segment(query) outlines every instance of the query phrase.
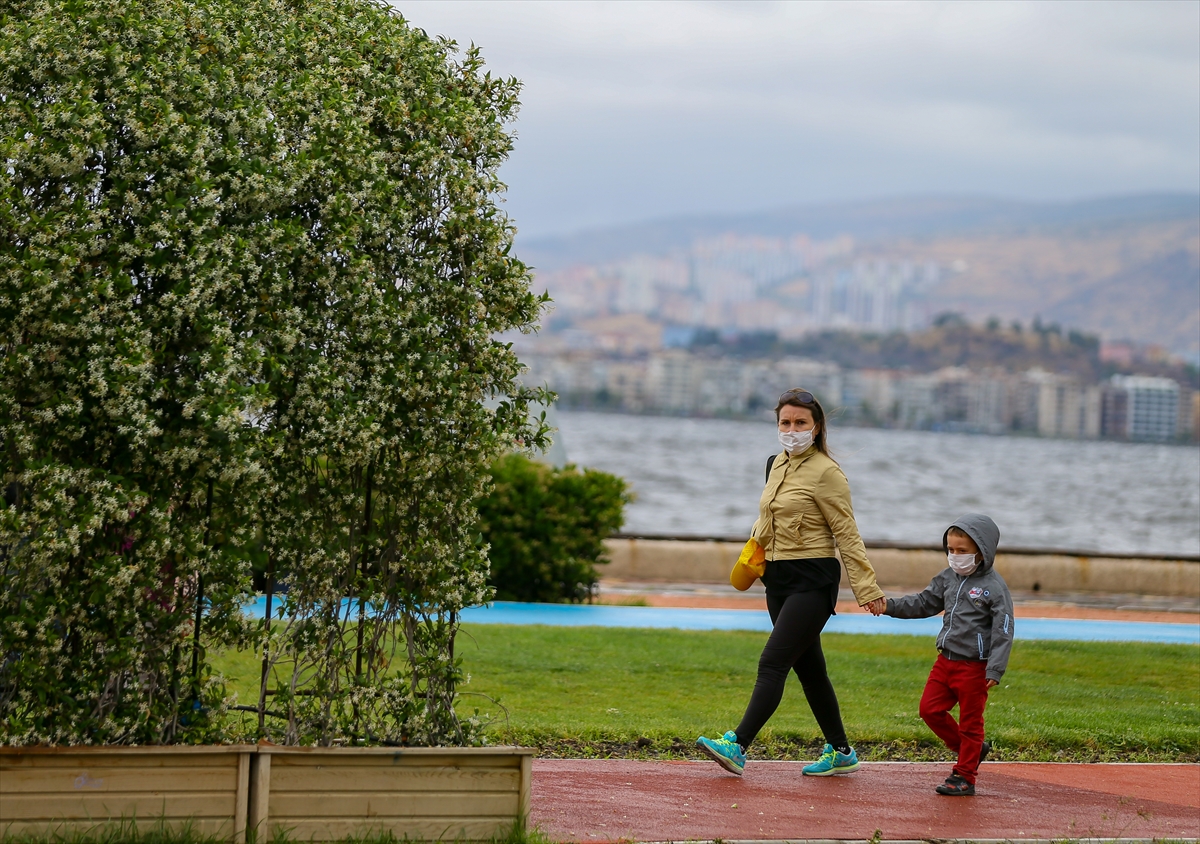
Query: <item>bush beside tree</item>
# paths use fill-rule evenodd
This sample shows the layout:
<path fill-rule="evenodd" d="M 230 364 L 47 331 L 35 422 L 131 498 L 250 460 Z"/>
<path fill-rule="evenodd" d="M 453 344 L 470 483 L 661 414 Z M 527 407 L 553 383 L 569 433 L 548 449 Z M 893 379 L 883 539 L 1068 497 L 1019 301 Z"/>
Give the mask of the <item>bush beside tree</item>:
<path fill-rule="evenodd" d="M 491 562 L 490 581 L 499 600 L 550 602 L 578 602 L 591 597 L 599 577 L 596 567 L 606 562 L 603 540 L 620 529 L 624 521 L 624 505 L 632 499 L 622 478 L 592 469 L 579 470 L 573 466 L 557 469 L 515 453 L 496 460 L 491 467 L 492 488 L 479 505 L 481 526 Z"/>

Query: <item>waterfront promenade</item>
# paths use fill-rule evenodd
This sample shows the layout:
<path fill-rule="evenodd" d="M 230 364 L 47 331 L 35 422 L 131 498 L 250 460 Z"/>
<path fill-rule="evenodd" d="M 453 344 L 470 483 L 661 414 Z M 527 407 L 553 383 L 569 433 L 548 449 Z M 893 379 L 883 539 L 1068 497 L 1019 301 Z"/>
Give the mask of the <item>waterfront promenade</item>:
<path fill-rule="evenodd" d="M 958 799 L 937 795 L 932 788 L 946 775 L 949 763 L 865 763 L 856 774 L 825 778 L 802 777 L 800 762 L 751 762 L 742 778 L 729 775 L 712 762 L 542 759 L 534 761 L 531 821 L 554 841 L 775 841 L 788 840 L 891 841 L 939 840 L 1192 839 L 1200 838 L 1200 764 L 1110 764 L 984 763 L 976 796 Z"/>

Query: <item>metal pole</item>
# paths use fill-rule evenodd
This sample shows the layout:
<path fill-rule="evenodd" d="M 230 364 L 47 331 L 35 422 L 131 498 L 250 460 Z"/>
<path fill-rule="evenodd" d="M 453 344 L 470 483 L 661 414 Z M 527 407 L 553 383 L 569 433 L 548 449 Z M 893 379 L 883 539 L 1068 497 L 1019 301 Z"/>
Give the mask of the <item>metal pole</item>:
<path fill-rule="evenodd" d="M 260 738 L 264 737 L 265 723 L 265 703 L 268 681 L 270 641 L 269 637 L 271 622 L 274 579 L 275 568 L 273 554 L 269 558 L 267 570 L 266 595 L 264 621 L 265 638 L 263 648 L 263 655 L 260 678 L 260 692 L 258 706 L 258 734 Z"/>

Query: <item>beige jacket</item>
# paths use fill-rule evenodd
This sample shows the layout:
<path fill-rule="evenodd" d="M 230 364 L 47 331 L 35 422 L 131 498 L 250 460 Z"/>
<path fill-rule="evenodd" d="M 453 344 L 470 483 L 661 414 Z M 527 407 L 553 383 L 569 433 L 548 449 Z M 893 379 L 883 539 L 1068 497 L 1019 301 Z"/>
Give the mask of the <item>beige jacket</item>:
<path fill-rule="evenodd" d="M 812 446 L 801 454 L 787 455 L 786 451 L 776 457 L 760 500 L 760 512 L 751 535 L 764 548 L 766 561 L 791 560 L 835 556 L 835 540 L 857 602 L 862 605 L 885 595 L 877 583 L 854 519 L 848 481 L 835 461 Z"/>

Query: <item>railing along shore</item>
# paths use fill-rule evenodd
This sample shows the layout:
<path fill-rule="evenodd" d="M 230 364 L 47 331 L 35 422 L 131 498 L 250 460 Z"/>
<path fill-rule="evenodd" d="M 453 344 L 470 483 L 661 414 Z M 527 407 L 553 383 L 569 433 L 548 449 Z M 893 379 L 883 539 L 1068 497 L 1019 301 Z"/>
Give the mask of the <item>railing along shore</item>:
<path fill-rule="evenodd" d="M 1001 546 L 994 565 L 1013 590 L 1050 594 L 1081 593 L 1149 595 L 1200 600 L 1200 555 L 1138 555 L 1056 549 L 1010 548 Z M 606 539 L 606 549 L 610 562 L 602 568 L 602 576 L 615 580 L 706 583 L 728 582 L 729 573 L 747 537 L 662 535 L 621 533 Z M 947 564 L 942 548 L 923 544 L 866 540 L 867 552 L 881 586 L 908 589 L 923 586 Z"/>
<path fill-rule="evenodd" d="M 1003 545 L 999 553 L 1006 555 L 1085 557 L 1099 559 L 1127 559 L 1176 561 L 1200 563 L 1200 555 L 1145 553 L 1124 553 L 1074 549 L 1015 547 Z M 618 532 L 609 537 L 615 540 L 632 540 L 733 543 L 744 545 L 749 536 L 716 536 L 685 534 L 659 534 Z M 892 540 L 876 540 L 864 538 L 864 544 L 869 549 L 890 549 L 944 553 L 941 546 L 924 543 L 909 543 Z"/>

